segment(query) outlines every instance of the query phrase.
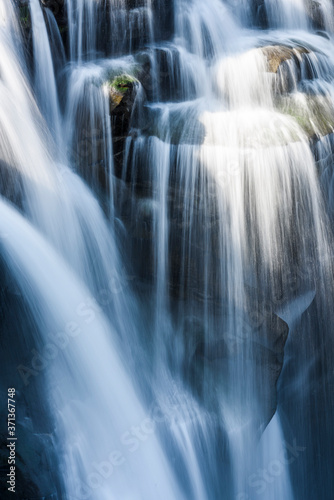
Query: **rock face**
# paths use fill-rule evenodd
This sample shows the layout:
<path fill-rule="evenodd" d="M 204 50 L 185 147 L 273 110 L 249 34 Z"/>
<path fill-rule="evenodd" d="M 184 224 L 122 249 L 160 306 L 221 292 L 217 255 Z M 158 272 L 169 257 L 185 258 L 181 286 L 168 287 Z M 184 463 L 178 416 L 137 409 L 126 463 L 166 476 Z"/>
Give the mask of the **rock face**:
<path fill-rule="evenodd" d="M 334 108 L 330 99 L 326 98 L 326 96 L 308 95 L 298 96 L 298 100 L 292 96 L 288 96 L 283 98 L 278 101 L 278 107 L 283 113 L 291 116 L 294 118 L 310 140 L 315 140 L 333 133 L 334 129 Z"/>
<path fill-rule="evenodd" d="M 67 19 L 65 9 L 65 5 L 64 0 L 40 0 L 42 7 L 52 12 L 58 25 L 60 34 L 63 41 L 65 48 L 67 44 Z M 14 0 L 18 8 L 20 13 L 19 18 L 22 29 L 23 34 L 25 38 L 26 50 L 29 55 L 30 59 L 30 64 L 32 64 L 32 44 L 31 21 L 29 5 L 29 0 Z"/>
<path fill-rule="evenodd" d="M 41 5 L 46 8 L 50 9 L 56 18 L 56 19 L 61 17 L 65 14 L 64 10 L 66 0 L 40 0 Z M 28 11 L 29 9 L 29 0 L 14 0 L 18 6 L 20 10 L 20 14 L 21 22 L 25 20 L 29 15 Z"/>
<path fill-rule="evenodd" d="M 50 500 L 57 498 L 58 494 L 54 479 L 52 475 L 56 468 L 56 458 L 54 454 L 51 435 L 35 433 L 33 428 L 27 425 L 28 418 L 23 426 L 21 423 L 16 426 L 16 430 L 19 446 L 16 456 L 15 470 L 16 480 L 15 497 L 22 499 L 41 499 Z M 6 465 L 8 457 L 6 433 L 0 437 L 1 446 L 0 457 L 2 462 Z M 7 498 L 8 491 L 6 482 L 8 470 L 8 465 L 0 478 L 0 492 L 1 498 Z"/>
<path fill-rule="evenodd" d="M 57 482 L 58 470 L 56 453 L 52 441 L 53 424 L 46 397 L 41 401 L 41 394 L 47 395 L 44 379 L 44 371 L 39 364 L 39 371 L 32 370 L 33 349 L 40 350 L 38 343 L 38 326 L 32 318 L 27 304 L 18 286 L 1 257 L 0 262 L 0 337 L 1 341 L 0 362 L 3 372 L 16 390 L 16 432 L 18 445 L 16 449 L 16 498 L 25 499 L 49 499 L 61 497 Z M 7 413 L 3 404 L 0 411 L 0 458 L 2 466 L 6 472 L 0 477 L 0 498 L 9 498 L 7 480 L 8 466 L 7 462 L 8 456 L 7 439 L 8 435 L 7 422 Z M 7 387 L 0 383 L 0 396 L 3 402 L 7 397 Z"/>
<path fill-rule="evenodd" d="M 138 80 L 132 76 L 127 74 L 122 74 L 115 77 L 108 82 L 110 99 L 110 108 L 111 114 L 118 107 L 122 104 L 127 106 L 126 111 L 130 111 L 131 106 L 133 102 L 128 100 L 128 96 L 133 93 L 134 88 L 138 84 Z M 126 110 L 122 108 L 124 111 Z"/>
<path fill-rule="evenodd" d="M 268 72 L 275 74 L 274 95 L 275 108 L 282 113 L 290 116 L 295 119 L 298 124 L 310 140 L 315 140 L 333 133 L 334 127 L 334 108 L 331 100 L 329 96 L 315 93 L 311 85 L 309 89 L 307 85 L 301 86 L 301 75 L 309 75 L 311 81 L 313 77 L 308 56 L 312 53 L 308 48 L 300 46 L 293 47 L 273 45 L 274 46 L 265 46 L 260 49 L 267 59 Z M 289 62 L 291 63 L 290 68 L 285 64 Z M 298 89 L 298 96 L 294 91 Z"/>
<path fill-rule="evenodd" d="M 86 181 L 99 197 L 103 198 L 103 203 L 108 204 L 110 185 L 110 165 L 109 160 L 112 152 L 116 176 L 121 178 L 125 143 L 128 136 L 138 90 L 140 86 L 138 81 L 135 77 L 128 74 L 102 74 L 95 80 L 87 80 L 85 88 L 81 93 L 76 107 L 75 124 L 72 141 L 71 158 Z M 112 149 L 108 138 L 112 139 Z M 112 133 L 110 138 L 110 129 Z"/>
<path fill-rule="evenodd" d="M 64 1 L 65 0 L 40 0 L 42 5 L 45 7 L 50 9 L 56 17 L 63 13 Z"/>
<path fill-rule="evenodd" d="M 316 1 L 312 0 L 308 0 L 308 9 L 307 9 L 310 20 L 314 28 L 314 29 L 321 30 L 325 29 L 325 22 L 324 11 L 323 13 L 321 2 Z"/>
<path fill-rule="evenodd" d="M 252 326 L 252 337 L 233 338 L 233 343 L 222 334 L 209 343 L 204 343 L 205 335 L 204 329 L 199 328 L 197 338 L 189 353 L 190 371 L 204 366 L 209 372 L 216 361 L 220 366 L 233 362 L 237 367 L 243 364 L 246 345 L 250 361 L 256 360 L 256 368 L 252 375 L 257 386 L 261 387 L 263 407 L 260 420 L 254 424 L 262 430 L 269 422 L 276 410 L 276 385 L 282 369 L 284 349 L 288 333 L 288 326 L 273 309 L 263 308 L 261 323 Z M 215 271 L 221 264 L 217 250 L 220 220 L 214 205 L 203 206 L 200 192 L 193 204 L 194 217 L 203 223 L 198 225 L 204 228 L 210 227 L 210 246 L 212 250 L 212 269 L 210 273 L 208 286 L 209 292 L 204 293 L 206 277 L 200 263 L 205 261 L 207 248 L 204 244 L 206 235 L 204 230 L 199 229 L 197 242 L 191 242 L 186 256 L 181 252 L 183 232 L 187 222 L 184 218 L 184 193 L 180 193 L 177 188 L 169 187 L 168 194 L 170 260 L 168 264 L 168 285 L 170 298 L 194 303 L 201 309 L 205 301 L 223 302 L 226 297 L 221 297 Z M 267 71 L 272 74 L 276 84 L 274 91 L 276 111 L 294 118 L 310 140 L 332 134 L 334 127 L 334 110 L 330 100 L 324 96 L 312 95 L 306 92 L 297 100 L 292 92 L 301 81 L 301 68 L 310 53 L 309 48 L 300 46 L 267 45 L 258 49 L 266 56 Z M 126 141 L 132 125 L 139 91 L 144 87 L 149 98 L 154 98 L 153 66 L 148 50 L 136 55 L 141 68 L 136 79 L 133 75 L 122 74 L 114 76 L 108 81 L 110 114 L 112 132 L 115 174 L 121 179 Z M 152 187 L 134 196 L 133 184 L 124 188 L 127 205 L 134 204 L 134 213 L 127 214 L 128 219 L 123 218 L 137 255 L 140 280 L 155 279 L 153 247 L 154 227 L 159 209 L 158 202 L 152 199 Z M 155 117 L 152 111 L 146 114 L 146 127 L 141 127 L 141 133 L 172 144 L 171 151 L 175 156 L 179 145 L 203 144 L 205 131 L 200 123 L 192 119 L 189 123 L 178 114 L 171 114 L 166 128 L 162 130 L 160 116 Z M 180 72 L 177 73 L 179 53 L 168 47 L 155 49 L 154 62 L 157 66 L 162 100 L 183 100 Z M 168 39 L 173 29 L 173 3 L 160 0 L 152 0 L 152 11 L 161 13 L 154 28 L 160 39 Z M 40 0 L 44 7 L 53 11 L 59 25 L 65 17 L 65 0 Z M 253 16 L 258 25 L 265 28 L 268 24 L 264 0 L 256 0 L 253 4 Z M 321 5 L 316 2 L 310 2 L 310 16 L 316 29 L 324 29 Z M 124 0 L 126 10 L 135 12 L 145 7 L 145 0 Z M 102 164 L 99 174 L 99 184 L 107 191 L 108 173 Z M 28 28 L 29 16 L 27 2 L 22 1 L 21 23 Z M 136 49 L 146 38 L 136 28 L 133 33 Z M 206 389 L 198 387 L 197 382 L 203 380 L 203 372 L 194 376 L 196 389 L 200 392 Z M 175 75 L 170 75 L 168 59 L 174 60 Z M 181 262 L 186 272 L 186 279 L 181 283 L 180 274 Z M 292 66 L 296 79 L 291 82 L 289 73 Z M 138 177 L 145 177 L 145 172 L 137 172 Z M 145 159 L 138 170 L 145 169 Z M 240 392 L 240 400 L 248 394 Z M 30 496 L 41 494 L 37 489 Z M 11 187 L 5 180 L 0 179 L 2 183 Z M 138 179 L 127 179 L 134 184 Z M 251 307 L 255 309 L 260 307 L 256 304 Z M 269 145 L 274 144 L 270 136 Z M 99 161 L 104 157 L 97 155 Z"/>
<path fill-rule="evenodd" d="M 302 55 L 310 52 L 307 48 L 303 47 L 295 47 L 291 48 L 286 46 L 272 45 L 274 46 L 268 46 L 261 48 L 261 50 L 267 58 L 268 71 L 273 73 L 277 73 L 281 65 L 286 61 L 293 60 L 298 64 Z"/>
<path fill-rule="evenodd" d="M 249 380 L 244 384 L 233 388 L 233 398 L 246 402 L 249 391 L 257 387 L 261 395 L 259 399 L 260 411 L 253 415 L 254 420 L 251 424 L 256 427 L 259 433 L 265 429 L 276 412 L 277 406 L 277 383 L 282 370 L 284 358 L 284 350 L 289 330 L 288 325 L 276 315 L 271 307 L 266 307 L 261 310 L 258 303 L 255 307 L 258 313 L 254 322 L 243 321 L 243 325 L 234 337 L 224 338 L 209 342 L 206 346 L 202 341 L 197 346 L 194 357 L 194 361 L 197 366 L 200 358 L 203 362 L 198 365 L 208 372 L 212 371 L 213 381 L 216 377 L 215 364 L 221 368 L 227 382 L 231 376 L 231 370 L 236 367 L 239 371 L 245 369 L 244 375 Z M 227 398 L 233 384 L 233 374 L 225 389 Z M 197 373 L 197 383 L 204 377 Z M 240 373 L 235 373 L 237 379 Z"/>
<path fill-rule="evenodd" d="M 252 2 L 253 13 L 252 11 L 253 16 L 254 24 L 259 27 L 263 29 L 269 28 L 268 27 L 268 18 L 265 4 L 264 0 L 256 0 Z"/>
<path fill-rule="evenodd" d="M 14 169 L 4 161 L 0 160 L 0 188 L 2 196 L 3 196 L 21 208 L 21 201 L 23 189 L 23 185 L 21 175 L 18 171 Z"/>
<path fill-rule="evenodd" d="M 111 119 L 113 144 L 115 174 L 120 177 L 123 161 L 125 142 L 129 132 L 131 120 L 134 109 L 136 98 L 139 88 L 139 81 L 131 75 L 123 74 L 115 77 L 108 82 L 109 90 L 110 113 Z"/>

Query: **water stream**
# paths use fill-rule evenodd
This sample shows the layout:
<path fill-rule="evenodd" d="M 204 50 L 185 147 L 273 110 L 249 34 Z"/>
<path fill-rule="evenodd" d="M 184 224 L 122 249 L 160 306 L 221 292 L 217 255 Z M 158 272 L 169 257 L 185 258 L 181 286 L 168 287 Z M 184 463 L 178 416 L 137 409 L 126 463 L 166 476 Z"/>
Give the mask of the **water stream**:
<path fill-rule="evenodd" d="M 0 334 L 19 338 L 13 364 L 5 375 L 18 382 L 28 416 L 19 422 L 24 428 L 30 420 L 35 434 L 52 436 L 52 448 L 43 450 L 55 463 L 50 491 L 35 490 L 31 498 L 71 500 L 304 500 L 333 498 L 333 330 L 334 98 L 333 7 L 331 1 L 283 0 L 173 0 L 64 0 L 54 14 L 37 0 L 0 0 L 0 260 L 4 284 L 4 325 L 9 325 L 9 307 L 18 318 L 13 331 Z M 36 418 L 36 394 L 44 401 L 45 416 Z"/>

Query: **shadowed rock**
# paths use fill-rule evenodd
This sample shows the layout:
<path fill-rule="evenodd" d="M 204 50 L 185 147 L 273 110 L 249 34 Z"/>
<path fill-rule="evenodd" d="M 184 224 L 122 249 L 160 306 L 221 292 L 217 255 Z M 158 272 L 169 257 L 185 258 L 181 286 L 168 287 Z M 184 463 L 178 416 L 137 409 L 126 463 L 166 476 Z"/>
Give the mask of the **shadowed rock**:
<path fill-rule="evenodd" d="M 227 399 L 231 397 L 231 391 L 234 400 L 240 401 L 247 400 L 251 391 L 259 406 L 259 410 L 254 416 L 254 424 L 259 432 L 263 432 L 277 410 L 277 383 L 282 370 L 284 358 L 284 348 L 288 337 L 289 327 L 271 308 L 253 310 L 253 318 L 243 322 L 239 330 L 212 341 L 206 342 L 201 342 L 197 345 L 193 360 L 194 363 L 202 362 L 208 371 L 213 370 L 215 374 L 219 370 L 226 386 Z M 236 386 L 232 380 L 239 379 L 239 383 Z M 239 384 L 242 379 L 244 383 Z"/>

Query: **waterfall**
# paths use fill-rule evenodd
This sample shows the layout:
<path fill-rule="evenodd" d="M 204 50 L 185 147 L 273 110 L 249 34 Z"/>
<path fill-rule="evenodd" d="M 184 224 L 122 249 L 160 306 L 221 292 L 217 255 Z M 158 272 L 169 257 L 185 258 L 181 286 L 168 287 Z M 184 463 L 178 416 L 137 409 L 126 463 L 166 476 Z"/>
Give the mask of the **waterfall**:
<path fill-rule="evenodd" d="M 43 112 L 43 115 L 48 122 L 50 131 L 55 135 L 55 140 L 59 145 L 61 140 L 60 126 L 60 117 L 56 84 L 51 50 L 48 39 L 47 28 L 44 20 L 41 6 L 37 0 L 31 0 L 30 4 L 32 24 L 34 26 L 33 35 L 33 46 L 34 52 L 35 72 L 34 76 L 35 82 L 34 88 L 37 95 L 37 99 Z"/>
<path fill-rule="evenodd" d="M 294 0 L 290 2 L 285 0 L 281 1 L 273 0 L 266 0 L 265 5 L 268 15 L 269 25 L 276 27 L 283 27 L 289 29 L 307 29 L 308 26 L 306 4 L 303 0 Z"/>
<path fill-rule="evenodd" d="M 331 499 L 334 493 L 332 448 L 333 390 L 333 258 L 334 106 L 333 7 L 330 1 L 282 0 L 130 0 L 72 0 L 38 1 L 0 0 L 0 273 L 3 280 L 4 349 L 2 355 L 10 386 L 16 382 L 22 411 L 18 424 L 24 443 L 33 428 L 47 459 L 40 469 L 28 457 L 37 451 L 24 445 L 19 470 L 25 482 L 16 488 L 32 498 L 152 500 L 292 500 Z M 18 350 L 10 348 L 7 329 L 15 317 L 12 336 Z M 36 484 L 47 469 L 49 486 Z"/>
<path fill-rule="evenodd" d="M 29 295 L 32 309 L 43 326 L 51 332 L 49 337 L 43 339 L 45 349 L 52 347 L 56 350 L 54 333 L 65 330 L 72 339 L 80 336 L 80 341 L 67 346 L 48 370 L 50 398 L 55 406 L 54 410 L 60 421 L 58 425 L 58 441 L 64 445 L 65 460 L 64 469 L 70 471 L 65 479 L 68 485 L 67 494 L 75 499 L 80 493 L 80 478 L 84 478 L 95 469 L 93 464 L 109 456 L 125 429 L 130 429 L 134 414 L 138 422 L 145 422 L 146 416 L 124 371 L 112 344 L 112 336 L 108 324 L 101 311 L 90 306 L 93 302 L 91 295 L 35 230 L 17 213 L 6 204 L 1 201 L 2 223 L 1 232 L 7 235 L 3 247 L 8 260 L 24 293 Z M 176 486 L 163 456 L 159 456 L 159 447 L 153 435 L 140 452 L 140 459 L 135 455 L 119 458 L 120 476 L 110 487 L 107 483 L 98 491 L 98 498 L 118 498 L 122 495 L 131 499 L 136 494 L 145 499 L 163 495 L 167 498 L 182 498 Z M 85 378 L 92 386 L 83 385 L 82 399 L 73 408 L 69 408 L 69 401 L 75 396 L 77 383 Z M 159 485 L 141 481 L 146 469 L 152 469 L 151 459 L 154 455 L 156 459 L 152 474 Z M 91 404 L 91 389 L 101 391 L 98 405 Z M 88 452 L 90 441 L 86 442 L 87 433 L 98 444 L 94 453 Z M 134 474 L 136 478 L 128 487 L 128 493 L 124 489 L 124 479 L 129 474 Z M 17 250 L 22 243 L 30 250 L 24 253 Z M 96 359 L 100 359 L 103 370 L 96 370 Z M 106 414 L 115 416 L 113 420 L 102 418 Z M 76 458 L 79 452 L 82 459 L 79 463 Z M 79 323 L 71 321 L 75 314 Z M 51 360 L 57 355 L 52 351 Z M 36 275 L 36 268 L 41 271 Z M 111 373 L 104 373 L 105 368 Z M 128 398 L 123 399 L 124 392 Z M 117 412 L 112 411 L 116 406 Z"/>
<path fill-rule="evenodd" d="M 88 59 L 93 60 L 96 56 L 97 45 L 96 44 L 97 29 L 96 29 L 98 20 L 97 17 L 97 2 L 91 2 L 87 0 L 72 0 L 67 3 L 69 38 L 71 60 L 81 62 L 84 57 Z"/>

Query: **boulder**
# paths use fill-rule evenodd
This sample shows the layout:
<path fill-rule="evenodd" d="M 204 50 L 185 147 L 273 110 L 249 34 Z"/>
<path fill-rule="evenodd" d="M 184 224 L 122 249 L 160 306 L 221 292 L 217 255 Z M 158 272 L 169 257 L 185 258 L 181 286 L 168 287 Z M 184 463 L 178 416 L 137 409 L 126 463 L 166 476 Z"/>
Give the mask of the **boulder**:
<path fill-rule="evenodd" d="M 22 34 L 24 38 L 27 54 L 29 54 L 29 60 L 32 56 L 32 44 L 31 21 L 30 11 L 29 7 L 28 0 L 16 0 L 16 4 L 19 11 L 19 20 L 22 30 Z"/>
<path fill-rule="evenodd" d="M 23 423 L 16 424 L 17 445 L 16 449 L 15 466 L 15 473 L 16 481 L 14 497 L 22 499 L 51 500 L 57 497 L 60 489 L 54 476 L 57 469 L 57 463 L 56 452 L 53 445 L 52 435 L 35 433 L 29 418 Z M 7 475 L 9 471 L 9 464 L 1 469 L 0 490 L 1 498 L 9 498 L 8 493 Z M 0 436 L 1 447 L 0 456 L 2 463 L 7 464 L 8 455 L 7 440 L 5 433 Z"/>
<path fill-rule="evenodd" d="M 332 133 L 334 129 L 334 107 L 332 101 L 329 96 L 324 95 L 317 91 L 313 84 L 307 85 L 310 80 L 300 81 L 301 75 L 301 65 L 305 63 L 303 67 L 304 71 L 304 77 L 312 79 L 312 72 L 310 72 L 307 58 L 302 58 L 311 52 L 308 48 L 300 46 L 293 47 L 273 45 L 262 47 L 261 50 L 266 57 L 268 72 L 275 74 L 275 106 L 278 111 L 295 119 L 295 120 L 310 140 L 314 140 L 318 138 L 326 136 Z M 284 65 L 288 61 L 294 61 L 295 66 L 291 68 Z"/>
<path fill-rule="evenodd" d="M 113 146 L 115 170 L 116 176 L 121 177 L 121 170 L 122 170 L 125 142 L 128 136 L 132 117 L 136 99 L 139 88 L 139 82 L 135 77 L 128 74 L 123 74 L 112 77 L 107 83 L 109 90 L 109 96 L 111 123 L 112 129 Z"/>
<path fill-rule="evenodd" d="M 0 260 L 0 319 L 0 337 L 1 341 L 0 362 L 4 376 L 3 382 L 0 386 L 0 395 L 2 402 L 6 401 L 9 380 L 12 387 L 15 387 L 16 417 L 16 492 L 12 498 L 43 500 L 49 500 L 60 497 L 59 470 L 57 460 L 57 453 L 54 446 L 52 436 L 54 429 L 54 423 L 48 402 L 47 393 L 44 370 L 33 370 L 31 363 L 33 355 L 33 348 L 40 352 L 39 328 L 32 316 L 27 302 L 5 261 L 1 255 Z M 7 475 L 9 471 L 7 440 L 8 435 L 6 406 L 2 404 L 0 411 L 0 460 L 1 464 L 0 487 L 0 498 L 11 498 L 8 492 Z M 6 234 L 0 234 L 0 239 L 6 238 Z"/>
<path fill-rule="evenodd" d="M 265 2 L 264 0 L 256 0 L 252 2 L 252 6 L 253 12 L 252 11 L 253 21 L 255 25 L 262 29 L 267 29 L 268 27 L 268 17 Z"/>
<path fill-rule="evenodd" d="M 122 74 L 116 76 L 108 81 L 109 92 L 110 100 L 110 109 L 111 113 L 119 106 L 124 104 L 127 106 L 130 102 L 128 98 L 130 93 L 133 94 L 133 91 L 138 83 L 138 80 L 134 77 L 130 75 L 126 74 Z"/>
<path fill-rule="evenodd" d="M 282 97 L 277 100 L 277 107 L 281 112 L 294 118 L 310 140 L 315 140 L 333 133 L 334 129 L 334 108 L 333 103 L 329 97 L 320 95 L 312 95 L 299 93 L 297 96 L 292 95 Z"/>
<path fill-rule="evenodd" d="M 308 15 L 314 29 L 319 30 L 324 30 L 325 28 L 325 21 L 324 12 L 323 12 L 321 3 L 317 1 L 309 0 L 308 2 L 307 9 Z"/>
<path fill-rule="evenodd" d="M 224 402 L 230 406 L 230 410 L 237 412 L 235 416 L 240 417 L 239 413 L 244 401 L 248 401 L 250 390 L 253 394 L 253 401 L 258 401 L 258 412 L 252 414 L 251 424 L 256 428 L 259 434 L 263 432 L 276 412 L 277 406 L 277 385 L 283 366 L 285 345 L 288 337 L 289 328 L 286 322 L 276 314 L 272 305 L 261 303 L 253 296 L 245 310 L 236 311 L 236 320 L 238 325 L 234 331 L 224 332 L 216 338 L 212 335 L 210 339 L 200 340 L 191 359 L 191 382 L 195 390 L 204 396 L 205 390 L 203 383 L 205 372 L 207 380 L 204 384 L 219 380 L 220 388 Z M 198 340 L 198 328 L 192 328 L 195 336 Z M 245 379 L 244 385 L 237 382 L 241 379 Z"/>
<path fill-rule="evenodd" d="M 60 15 L 64 6 L 64 0 L 40 0 L 40 1 L 43 6 L 44 7 L 49 8 L 53 13 L 56 16 Z"/>
<path fill-rule="evenodd" d="M 301 46 L 293 47 L 284 46 L 276 45 L 271 46 L 266 46 L 261 48 L 261 50 L 267 59 L 267 66 L 269 72 L 277 74 L 280 67 L 283 63 L 289 60 L 294 60 L 298 63 L 302 55 L 311 52 L 306 48 Z"/>

